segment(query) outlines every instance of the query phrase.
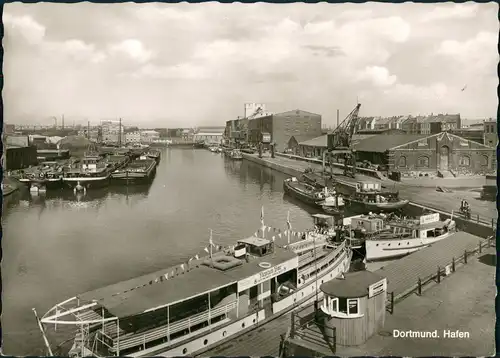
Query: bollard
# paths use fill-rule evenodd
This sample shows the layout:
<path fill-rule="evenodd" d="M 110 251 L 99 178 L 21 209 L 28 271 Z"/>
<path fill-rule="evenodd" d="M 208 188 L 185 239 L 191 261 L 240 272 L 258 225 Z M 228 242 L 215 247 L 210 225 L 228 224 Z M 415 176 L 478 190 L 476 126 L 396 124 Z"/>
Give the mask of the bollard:
<path fill-rule="evenodd" d="M 464 255 L 464 263 L 467 264 L 467 250 L 465 250 Z"/>
<path fill-rule="evenodd" d="M 479 214 L 477 214 L 477 223 L 479 223 Z"/>
<path fill-rule="evenodd" d="M 482 252 L 482 244 L 480 241 L 479 244 L 478 251 L 480 255 Z"/>
<path fill-rule="evenodd" d="M 441 270 L 439 266 L 438 265 L 437 272 L 437 283 L 440 283 L 441 279 Z"/>
<path fill-rule="evenodd" d="M 455 272 L 455 259 L 453 256 L 452 261 L 452 272 Z"/>
<path fill-rule="evenodd" d="M 391 294 L 390 298 L 391 306 L 391 314 L 393 314 L 394 310 L 394 291 L 392 291 Z"/>
<path fill-rule="evenodd" d="M 417 291 L 419 296 L 421 295 L 422 289 L 422 283 L 420 278 L 418 278 L 418 291 Z"/>

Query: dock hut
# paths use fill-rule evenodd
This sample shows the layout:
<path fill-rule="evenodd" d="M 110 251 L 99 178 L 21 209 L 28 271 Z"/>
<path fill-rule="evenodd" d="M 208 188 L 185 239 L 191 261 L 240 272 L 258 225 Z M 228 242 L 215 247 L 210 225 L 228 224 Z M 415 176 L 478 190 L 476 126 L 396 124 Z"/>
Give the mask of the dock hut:
<path fill-rule="evenodd" d="M 319 287 L 324 294 L 321 310 L 325 313 L 324 328 L 331 334 L 326 334 L 327 337 L 336 337 L 335 344 L 343 346 L 356 346 L 362 344 L 383 327 L 385 320 L 387 288 L 387 278 L 369 271 L 359 271 L 345 274 L 339 278 L 324 283 Z"/>

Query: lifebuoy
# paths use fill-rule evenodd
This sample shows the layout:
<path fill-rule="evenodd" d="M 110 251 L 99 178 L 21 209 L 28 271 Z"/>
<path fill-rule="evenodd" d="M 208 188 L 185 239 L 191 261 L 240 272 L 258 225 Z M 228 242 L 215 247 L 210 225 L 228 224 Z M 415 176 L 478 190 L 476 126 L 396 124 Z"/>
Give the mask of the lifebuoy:
<path fill-rule="evenodd" d="M 45 173 L 40 173 L 39 176 L 42 180 L 43 179 L 45 175 L 43 174 Z"/>

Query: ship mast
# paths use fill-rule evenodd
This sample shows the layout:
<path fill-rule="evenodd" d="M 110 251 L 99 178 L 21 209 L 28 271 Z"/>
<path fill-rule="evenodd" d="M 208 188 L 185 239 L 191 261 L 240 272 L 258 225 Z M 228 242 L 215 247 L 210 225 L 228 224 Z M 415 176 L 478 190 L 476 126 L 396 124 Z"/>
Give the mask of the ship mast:
<path fill-rule="evenodd" d="M 119 135 L 118 142 L 120 148 L 122 145 L 122 120 L 120 117 L 119 122 Z"/>

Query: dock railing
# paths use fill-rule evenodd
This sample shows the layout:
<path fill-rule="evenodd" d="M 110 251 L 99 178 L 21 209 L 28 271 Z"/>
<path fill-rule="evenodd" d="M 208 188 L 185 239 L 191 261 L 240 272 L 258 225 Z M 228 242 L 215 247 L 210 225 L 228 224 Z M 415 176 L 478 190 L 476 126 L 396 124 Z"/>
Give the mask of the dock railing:
<path fill-rule="evenodd" d="M 296 311 L 292 311 L 291 319 L 290 338 L 298 338 L 306 342 L 312 343 L 329 349 L 332 353 L 336 353 L 336 331 L 335 327 L 331 328 L 326 327 L 323 322 L 324 314 L 319 308 L 319 302 L 316 302 L 311 305 L 306 306 Z M 311 313 L 311 307 L 314 307 L 313 311 Z"/>
<path fill-rule="evenodd" d="M 386 306 L 388 312 L 392 314 L 394 313 L 394 307 L 397 302 L 401 301 L 410 295 L 414 293 L 420 296 L 422 295 L 423 287 L 433 282 L 439 284 L 443 278 L 450 275 L 456 271 L 457 266 L 462 265 L 466 265 L 469 259 L 476 254 L 481 254 L 486 249 L 496 246 L 495 236 L 491 236 L 486 239 L 479 241 L 478 245 L 473 250 L 465 250 L 463 254 L 456 258 L 454 257 L 445 265 L 436 267 L 436 272 L 425 277 L 419 277 L 416 283 L 408 289 L 396 295 L 394 292 L 388 292 Z"/>

